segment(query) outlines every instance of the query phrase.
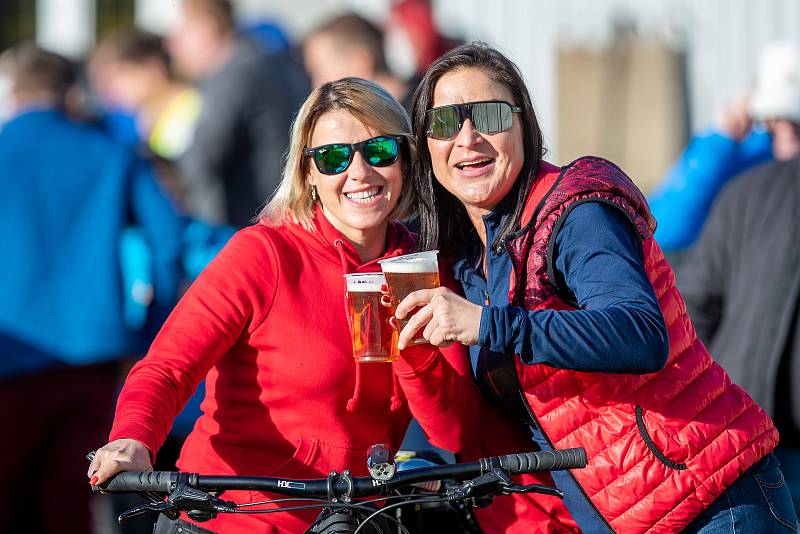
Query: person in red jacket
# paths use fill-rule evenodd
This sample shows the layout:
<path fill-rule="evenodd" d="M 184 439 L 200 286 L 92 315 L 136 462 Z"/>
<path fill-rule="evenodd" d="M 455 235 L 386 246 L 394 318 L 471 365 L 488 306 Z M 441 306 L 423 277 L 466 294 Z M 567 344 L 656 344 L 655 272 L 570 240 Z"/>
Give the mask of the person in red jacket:
<path fill-rule="evenodd" d="M 474 373 L 483 389 L 520 417 L 531 438 L 543 449 L 584 446 L 590 464 L 584 469 L 552 474 L 577 525 L 585 532 L 797 532 L 797 518 L 779 466 L 772 453 L 779 436 L 767 414 L 715 363 L 695 332 L 670 268 L 653 236 L 655 224 L 643 195 L 618 167 L 599 157 L 582 157 L 561 169 L 544 161 L 542 135 L 519 69 L 502 54 L 482 43 L 470 43 L 443 55 L 430 66 L 416 91 L 413 118 L 418 150 L 413 176 L 420 203 L 420 249 L 436 248 L 455 259 L 454 272 L 462 284 L 466 299 L 445 288 L 414 292 L 396 308 L 397 318 L 411 317 L 398 342 L 401 350 L 420 329 L 428 342 L 442 347 L 457 341 L 469 347 Z M 429 404 L 447 405 L 452 392 L 428 383 Z M 522 513 L 506 527 L 523 531 L 530 520 Z M 441 431 L 436 421 L 417 416 L 431 436 Z"/>
<path fill-rule="evenodd" d="M 120 394 L 109 443 L 98 451 L 89 471 L 91 485 L 101 483 L 120 470 L 149 470 L 173 420 L 202 379 L 206 377 L 206 393 L 201 416 L 184 444 L 178 463 L 180 470 L 215 474 L 320 478 L 333 469 L 367 476 L 366 451 L 370 445 L 384 442 L 398 449 L 411 416 L 389 363 L 355 364 L 345 309 L 344 273 L 381 271 L 377 260 L 410 252 L 415 240 L 397 221 L 407 216 L 415 200 L 406 176 L 415 151 L 408 115 L 396 101 L 374 83 L 349 77 L 316 88 L 301 108 L 291 131 L 291 144 L 282 184 L 255 224 L 239 231 L 195 281 L 166 322 L 146 356 L 132 369 Z M 217 532 L 302 532 L 315 520 L 318 510 L 256 515 L 224 514 L 202 526 Z M 450 349 L 445 358 L 468 379 L 468 366 L 464 353 Z M 225 497 L 238 502 L 262 501 L 271 497 L 247 491 L 230 491 Z M 198 527 L 160 517 L 156 532 L 173 532 Z M 458 433 L 436 443 L 452 450 Z M 439 352 L 430 346 L 417 352 Z"/>

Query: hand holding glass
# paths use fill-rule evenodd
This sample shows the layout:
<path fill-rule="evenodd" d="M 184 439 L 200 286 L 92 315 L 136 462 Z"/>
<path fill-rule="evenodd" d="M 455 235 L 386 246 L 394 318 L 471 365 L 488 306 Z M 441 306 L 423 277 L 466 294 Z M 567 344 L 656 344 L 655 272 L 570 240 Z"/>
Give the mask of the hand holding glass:
<path fill-rule="evenodd" d="M 414 291 L 422 289 L 430 289 L 439 287 L 440 281 L 438 267 L 438 251 L 433 250 L 390 258 L 379 261 L 391 293 L 393 310 L 407 295 Z M 412 340 L 412 344 L 419 344 L 426 343 L 425 339 L 420 336 Z M 398 320 L 400 331 L 406 326 L 408 319 Z"/>

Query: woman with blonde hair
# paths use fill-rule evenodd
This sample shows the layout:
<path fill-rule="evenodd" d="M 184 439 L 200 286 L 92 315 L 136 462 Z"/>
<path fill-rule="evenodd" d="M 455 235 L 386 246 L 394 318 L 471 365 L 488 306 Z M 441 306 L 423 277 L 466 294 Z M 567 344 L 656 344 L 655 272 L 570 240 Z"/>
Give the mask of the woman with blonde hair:
<path fill-rule="evenodd" d="M 295 120 L 282 183 L 256 223 L 238 232 L 198 278 L 170 316 L 144 359 L 133 368 L 120 394 L 109 444 L 99 450 L 89 469 L 90 484 L 101 484 L 116 472 L 148 470 L 175 417 L 200 381 L 206 377 L 206 395 L 200 418 L 185 443 L 178 464 L 180 470 L 213 474 L 318 478 L 333 470 L 350 469 L 354 475 L 366 475 L 366 450 L 372 444 L 384 442 L 397 449 L 411 417 L 407 402 L 399 390 L 391 364 L 355 364 L 344 304 L 344 273 L 380 271 L 377 260 L 410 252 L 416 244 L 407 230 L 396 222 L 407 215 L 413 202 L 409 181 L 404 179 L 415 153 L 409 118 L 403 108 L 378 85 L 354 77 L 323 84 L 308 97 Z M 312 510 L 260 515 L 225 514 L 202 525 L 220 532 L 303 532 L 318 514 Z M 230 491 L 225 498 L 238 502 L 266 500 L 270 496 L 246 491 Z M 156 532 L 199 527 L 161 517 Z M 457 347 L 444 353 L 466 375 L 466 360 Z M 430 354 L 439 350 L 428 347 L 414 350 Z"/>

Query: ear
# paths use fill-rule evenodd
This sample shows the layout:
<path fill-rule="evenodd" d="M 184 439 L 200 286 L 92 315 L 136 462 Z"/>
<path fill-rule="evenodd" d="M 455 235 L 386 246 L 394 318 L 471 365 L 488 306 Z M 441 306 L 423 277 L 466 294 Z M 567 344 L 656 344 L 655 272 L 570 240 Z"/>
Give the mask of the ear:
<path fill-rule="evenodd" d="M 317 182 L 316 177 L 313 172 L 310 171 L 306 173 L 306 183 L 310 186 L 316 186 Z"/>

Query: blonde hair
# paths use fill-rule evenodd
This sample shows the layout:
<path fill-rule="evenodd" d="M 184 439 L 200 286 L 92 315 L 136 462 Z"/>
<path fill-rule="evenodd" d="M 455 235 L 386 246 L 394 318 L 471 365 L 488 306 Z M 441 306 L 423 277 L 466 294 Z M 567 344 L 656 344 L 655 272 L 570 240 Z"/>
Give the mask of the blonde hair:
<path fill-rule="evenodd" d="M 292 125 L 290 137 L 290 144 L 280 185 L 266 205 L 259 214 L 258 219 L 267 225 L 278 225 L 288 222 L 294 222 L 309 230 L 313 230 L 314 206 L 310 185 L 307 180 L 310 162 L 303 152 L 309 144 L 317 122 L 322 115 L 331 111 L 342 109 L 346 110 L 367 127 L 381 133 L 404 138 L 400 144 L 400 159 L 403 182 L 398 203 L 389 215 L 389 221 L 403 220 L 411 215 L 415 204 L 411 180 L 406 174 L 410 172 L 416 152 L 409 116 L 403 107 L 381 87 L 373 82 L 353 77 L 349 77 L 323 84 L 312 92 L 301 107 Z"/>

